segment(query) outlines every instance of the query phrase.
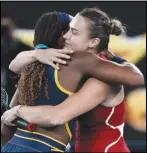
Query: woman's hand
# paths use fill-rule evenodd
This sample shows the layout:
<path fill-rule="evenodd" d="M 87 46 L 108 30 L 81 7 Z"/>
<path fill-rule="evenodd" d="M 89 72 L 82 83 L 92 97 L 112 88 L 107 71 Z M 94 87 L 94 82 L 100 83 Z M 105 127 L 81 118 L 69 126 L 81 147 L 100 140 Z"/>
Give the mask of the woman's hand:
<path fill-rule="evenodd" d="M 39 49 L 27 51 L 20 52 L 11 62 L 9 66 L 9 69 L 14 72 L 17 73 L 21 73 L 22 69 L 26 66 L 33 63 L 34 62 L 38 61 L 45 64 L 49 65 L 58 70 L 59 68 L 58 66 L 53 63 L 55 62 L 61 64 L 66 64 L 66 61 L 62 60 L 65 59 L 70 59 L 70 56 L 66 54 L 72 54 L 73 52 L 72 50 L 62 49 L 55 49 L 51 48 L 49 49 Z"/>
<path fill-rule="evenodd" d="M 70 56 L 66 54 L 72 54 L 73 52 L 72 50 L 62 49 L 55 49 L 51 48 L 49 49 L 36 49 L 38 50 L 34 51 L 33 56 L 36 60 L 44 64 L 45 64 L 49 65 L 58 70 L 59 70 L 59 67 L 55 64 L 53 63 L 55 62 L 60 64 L 64 64 L 68 63 L 64 60 L 62 59 L 70 59 Z"/>
<path fill-rule="evenodd" d="M 14 126 L 16 125 L 12 123 L 18 116 L 17 117 L 17 112 L 19 109 L 21 105 L 17 105 L 19 106 L 16 106 L 12 108 L 9 110 L 5 111 L 1 117 L 1 123 L 2 121 L 5 125 L 10 126 Z"/>

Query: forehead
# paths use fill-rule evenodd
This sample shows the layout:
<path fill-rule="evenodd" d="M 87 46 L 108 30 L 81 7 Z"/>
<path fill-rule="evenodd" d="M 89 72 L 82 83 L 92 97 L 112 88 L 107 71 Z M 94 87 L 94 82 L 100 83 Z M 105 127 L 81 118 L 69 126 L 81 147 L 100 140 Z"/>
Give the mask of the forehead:
<path fill-rule="evenodd" d="M 70 23 L 70 28 L 73 28 L 78 30 L 81 31 L 87 30 L 88 26 L 88 20 L 87 19 L 83 17 L 78 14 L 72 19 L 72 21 Z"/>

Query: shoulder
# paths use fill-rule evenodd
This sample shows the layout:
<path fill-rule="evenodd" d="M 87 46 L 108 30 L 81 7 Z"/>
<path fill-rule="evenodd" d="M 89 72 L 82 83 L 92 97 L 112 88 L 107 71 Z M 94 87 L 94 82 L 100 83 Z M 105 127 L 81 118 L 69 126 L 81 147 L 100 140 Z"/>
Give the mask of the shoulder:
<path fill-rule="evenodd" d="M 73 55 L 74 60 L 75 59 L 82 58 L 90 58 L 88 59 L 92 58 L 95 59 L 99 57 L 89 52 L 75 52 Z"/>
<path fill-rule="evenodd" d="M 101 59 L 101 58 L 91 53 L 87 52 L 75 52 L 72 57 L 73 61 L 73 64 L 77 66 L 83 65 L 84 64 L 85 65 L 86 63 L 87 67 L 90 63 L 90 65 L 95 63 L 95 64 L 99 62 Z"/>

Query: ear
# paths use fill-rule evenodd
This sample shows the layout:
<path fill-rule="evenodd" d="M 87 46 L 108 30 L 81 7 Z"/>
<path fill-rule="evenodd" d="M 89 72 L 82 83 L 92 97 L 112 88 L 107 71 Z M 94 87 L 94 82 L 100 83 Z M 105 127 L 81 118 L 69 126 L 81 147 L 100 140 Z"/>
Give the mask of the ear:
<path fill-rule="evenodd" d="M 89 48 L 94 48 L 100 43 L 100 39 L 99 38 L 96 38 L 92 39 L 89 43 Z"/>

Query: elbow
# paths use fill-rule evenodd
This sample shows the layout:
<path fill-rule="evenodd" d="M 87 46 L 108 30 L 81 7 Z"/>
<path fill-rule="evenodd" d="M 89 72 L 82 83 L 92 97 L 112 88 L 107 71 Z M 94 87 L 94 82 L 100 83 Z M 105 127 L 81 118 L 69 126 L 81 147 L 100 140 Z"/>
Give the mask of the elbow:
<path fill-rule="evenodd" d="M 16 65 L 13 63 L 13 59 L 9 65 L 9 70 L 10 70 L 15 73 L 19 73 L 19 70 L 18 72 L 16 68 L 15 70 Z"/>
<path fill-rule="evenodd" d="M 9 65 L 9 70 L 13 71 L 13 66 L 12 62 L 13 64 L 12 60 L 11 63 Z"/>
<path fill-rule="evenodd" d="M 130 84 L 132 86 L 144 85 L 145 84 L 145 80 L 143 75 L 141 74 L 136 74 L 138 75 L 134 75 L 134 80 L 133 78 L 129 81 L 131 81 Z"/>
<path fill-rule="evenodd" d="M 143 75 L 139 75 L 141 76 L 138 76 L 137 85 L 144 85 L 145 84 L 145 80 Z"/>
<path fill-rule="evenodd" d="M 128 64 L 124 66 L 127 67 L 128 71 L 130 73 L 129 77 L 130 76 L 129 78 L 131 79 L 128 79 L 128 85 L 134 86 L 143 85 L 145 84 L 145 80 L 143 75 L 139 69 L 133 64 L 129 63 L 130 64 L 126 63 Z"/>

